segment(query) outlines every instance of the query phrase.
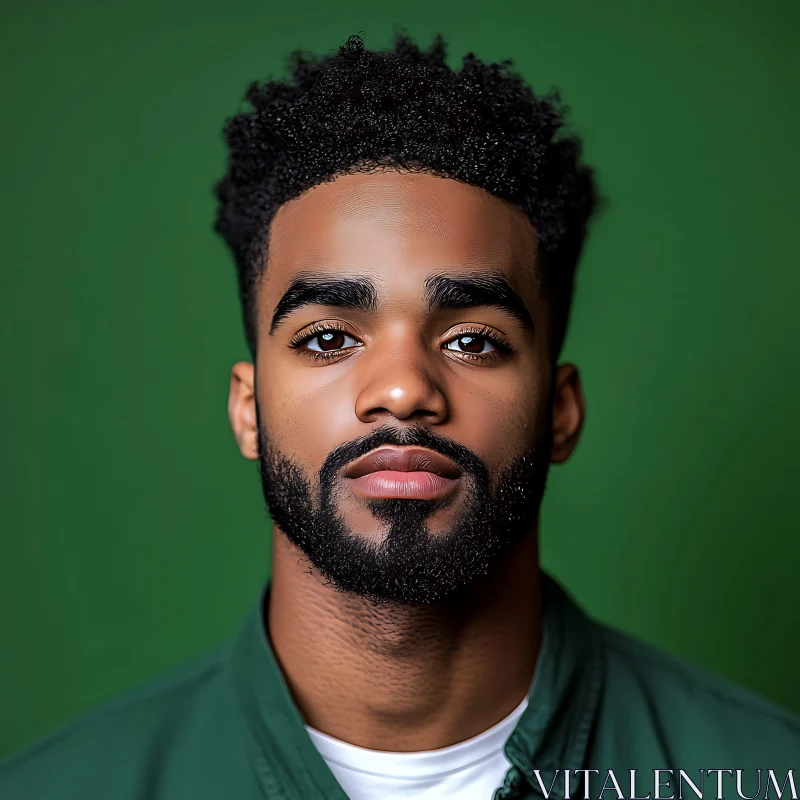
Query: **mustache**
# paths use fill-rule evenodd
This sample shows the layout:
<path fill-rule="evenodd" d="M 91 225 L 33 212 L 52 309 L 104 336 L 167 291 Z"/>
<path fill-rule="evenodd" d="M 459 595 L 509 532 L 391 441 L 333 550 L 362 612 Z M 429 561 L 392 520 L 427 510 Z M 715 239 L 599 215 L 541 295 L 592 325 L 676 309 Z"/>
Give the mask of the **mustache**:
<path fill-rule="evenodd" d="M 355 460 L 377 448 L 386 445 L 424 447 L 451 459 L 466 473 L 480 479 L 488 480 L 488 472 L 481 459 L 465 446 L 448 437 L 440 435 L 423 426 L 399 427 L 392 425 L 384 425 L 361 437 L 341 445 L 331 452 L 320 469 L 319 476 L 320 482 L 323 486 L 334 479 L 337 474 Z"/>

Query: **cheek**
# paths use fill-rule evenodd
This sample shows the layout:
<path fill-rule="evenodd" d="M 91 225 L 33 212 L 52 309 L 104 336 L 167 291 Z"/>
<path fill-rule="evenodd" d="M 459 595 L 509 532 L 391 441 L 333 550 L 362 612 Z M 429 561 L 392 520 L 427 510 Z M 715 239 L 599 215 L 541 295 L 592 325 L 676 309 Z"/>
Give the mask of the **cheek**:
<path fill-rule="evenodd" d="M 549 413 L 551 372 L 546 360 L 537 358 L 521 371 L 517 380 L 509 384 L 507 414 L 511 418 L 508 423 L 516 428 L 519 438 L 517 453 L 540 442 L 546 432 L 544 427 L 549 425 Z"/>
<path fill-rule="evenodd" d="M 329 390 L 313 385 L 310 381 L 296 380 L 279 381 L 274 380 L 259 387 L 261 417 L 263 426 L 277 447 L 287 456 L 291 456 L 308 471 L 316 471 L 332 450 L 348 438 L 349 431 L 351 439 L 354 415 L 352 399 L 347 397 L 346 393 Z"/>
<path fill-rule="evenodd" d="M 493 471 L 541 440 L 542 428 L 545 418 L 545 398 L 537 381 L 533 375 L 529 380 L 519 377 L 494 383 L 484 388 L 473 387 L 456 398 L 458 409 L 456 417 L 461 420 L 457 427 L 464 432 L 462 441 L 483 457 L 487 467 Z"/>

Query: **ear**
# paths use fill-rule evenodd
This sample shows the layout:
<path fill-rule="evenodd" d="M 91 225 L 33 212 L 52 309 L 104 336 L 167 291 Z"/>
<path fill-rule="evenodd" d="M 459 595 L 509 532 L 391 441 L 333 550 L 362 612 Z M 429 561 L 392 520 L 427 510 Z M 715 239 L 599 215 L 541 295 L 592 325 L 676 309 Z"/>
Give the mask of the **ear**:
<path fill-rule="evenodd" d="M 228 414 L 236 441 L 243 456 L 250 460 L 258 460 L 256 404 L 254 385 L 254 364 L 242 361 L 234 364 L 231 373 L 228 406 Z"/>
<path fill-rule="evenodd" d="M 552 421 L 552 463 L 562 463 L 568 459 L 576 445 L 580 436 L 585 418 L 585 402 L 579 372 L 573 364 L 560 364 L 555 374 Z"/>

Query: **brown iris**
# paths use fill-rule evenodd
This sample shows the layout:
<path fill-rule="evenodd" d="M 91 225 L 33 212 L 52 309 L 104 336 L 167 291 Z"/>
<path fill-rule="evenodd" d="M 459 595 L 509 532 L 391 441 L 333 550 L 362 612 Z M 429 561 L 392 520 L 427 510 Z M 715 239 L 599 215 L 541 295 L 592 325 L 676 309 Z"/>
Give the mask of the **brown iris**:
<path fill-rule="evenodd" d="M 484 337 L 472 335 L 464 335 L 457 338 L 457 340 L 460 346 L 467 352 L 482 353 L 484 342 Z"/>
<path fill-rule="evenodd" d="M 317 335 L 317 339 L 322 350 L 335 350 L 343 347 L 345 335 L 343 332 L 335 331 L 327 331 Z"/>

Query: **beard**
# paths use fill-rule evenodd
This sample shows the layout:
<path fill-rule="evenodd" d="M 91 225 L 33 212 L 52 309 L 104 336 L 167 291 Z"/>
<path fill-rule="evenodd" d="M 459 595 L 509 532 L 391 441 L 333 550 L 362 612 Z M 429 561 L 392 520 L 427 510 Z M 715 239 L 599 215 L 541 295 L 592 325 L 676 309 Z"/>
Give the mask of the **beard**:
<path fill-rule="evenodd" d="M 439 601 L 488 573 L 492 565 L 517 544 L 534 527 L 544 493 L 551 452 L 551 426 L 548 414 L 545 440 L 516 457 L 499 472 L 493 488 L 484 463 L 465 446 L 434 433 L 428 427 L 382 427 L 337 448 L 324 460 L 314 487 L 302 468 L 276 448 L 263 428 L 257 408 L 259 465 L 263 492 L 271 518 L 293 545 L 297 546 L 330 586 L 342 592 L 353 593 L 375 603 L 428 604 Z M 339 511 L 339 472 L 352 461 L 378 447 L 387 445 L 426 447 L 453 460 L 461 468 L 464 485 L 454 499 L 432 500 L 397 498 L 362 500 L 374 518 L 386 526 L 379 543 L 350 528 Z M 463 508 L 457 519 L 447 530 L 432 535 L 425 520 L 460 497 Z"/>

